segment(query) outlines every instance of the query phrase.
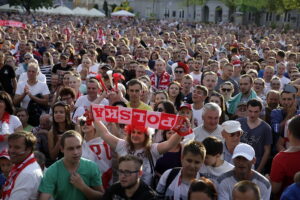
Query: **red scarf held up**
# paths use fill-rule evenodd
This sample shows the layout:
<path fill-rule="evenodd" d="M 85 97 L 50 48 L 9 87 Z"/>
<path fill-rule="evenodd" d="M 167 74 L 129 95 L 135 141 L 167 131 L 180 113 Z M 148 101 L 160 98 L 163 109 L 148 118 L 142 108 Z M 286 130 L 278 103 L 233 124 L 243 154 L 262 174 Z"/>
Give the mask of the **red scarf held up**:
<path fill-rule="evenodd" d="M 15 182 L 18 176 L 22 171 L 25 168 L 29 165 L 35 162 L 36 160 L 33 154 L 33 153 L 29 155 L 23 162 L 19 164 L 15 164 L 10 172 L 8 177 L 4 185 L 3 190 L 2 196 L 3 200 L 8 199 L 10 196 L 15 184 Z"/>

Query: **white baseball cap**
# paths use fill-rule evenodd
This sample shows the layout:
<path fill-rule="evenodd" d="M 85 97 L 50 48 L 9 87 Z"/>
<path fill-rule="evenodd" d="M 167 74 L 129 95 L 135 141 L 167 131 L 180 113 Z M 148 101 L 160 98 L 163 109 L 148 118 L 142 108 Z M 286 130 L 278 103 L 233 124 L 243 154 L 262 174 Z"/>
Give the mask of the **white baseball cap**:
<path fill-rule="evenodd" d="M 234 133 L 238 131 L 242 131 L 240 122 L 235 120 L 228 120 L 230 121 L 225 121 L 222 125 L 223 130 L 227 132 L 228 133 Z"/>
<path fill-rule="evenodd" d="M 232 158 L 233 159 L 239 156 L 241 156 L 245 158 L 250 161 L 252 161 L 255 156 L 255 152 L 252 146 L 249 145 L 245 143 L 241 143 L 237 145 L 234 150 Z"/>

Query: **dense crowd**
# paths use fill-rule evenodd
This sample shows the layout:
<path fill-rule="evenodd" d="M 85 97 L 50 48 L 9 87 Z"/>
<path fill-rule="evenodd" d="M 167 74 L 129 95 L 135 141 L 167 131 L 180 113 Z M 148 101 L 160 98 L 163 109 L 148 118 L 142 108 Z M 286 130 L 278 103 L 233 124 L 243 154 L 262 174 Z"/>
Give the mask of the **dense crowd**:
<path fill-rule="evenodd" d="M 240 199 L 300 199 L 300 148 L 300 46 L 300 34 L 294 30 L 274 29 L 252 25 L 246 26 L 237 26 L 229 23 L 220 25 L 167 21 L 152 21 L 126 18 L 108 19 L 41 15 L 23 15 L 16 13 L 1 13 L 0 20 L 14 20 L 26 24 L 26 28 L 0 27 L 0 184 L 3 200 L 36 199 L 115 199 L 169 199 L 182 200 L 209 199 L 213 200 Z M 118 106 L 123 108 L 152 111 L 165 116 L 178 115 L 186 117 L 186 123 L 182 124 L 180 129 L 160 130 L 154 127 L 140 126 L 137 118 L 131 119 L 136 122 L 128 125 L 120 123 L 95 120 L 90 105 Z M 193 129 L 189 135 L 181 134 L 183 129 Z"/>

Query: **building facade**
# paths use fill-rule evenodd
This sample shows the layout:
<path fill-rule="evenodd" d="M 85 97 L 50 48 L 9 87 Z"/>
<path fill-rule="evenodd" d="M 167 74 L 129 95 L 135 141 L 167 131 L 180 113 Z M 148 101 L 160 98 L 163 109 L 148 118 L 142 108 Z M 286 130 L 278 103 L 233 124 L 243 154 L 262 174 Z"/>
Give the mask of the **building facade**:
<path fill-rule="evenodd" d="M 221 22 L 227 22 L 229 18 L 229 8 L 223 3 L 217 0 L 211 0 L 207 1 L 205 5 L 199 5 L 191 3 L 187 0 L 171 0 L 173 1 L 167 0 L 130 0 L 130 5 L 134 8 L 135 14 L 142 18 L 170 19 L 182 21 L 200 21 L 216 23 Z"/>

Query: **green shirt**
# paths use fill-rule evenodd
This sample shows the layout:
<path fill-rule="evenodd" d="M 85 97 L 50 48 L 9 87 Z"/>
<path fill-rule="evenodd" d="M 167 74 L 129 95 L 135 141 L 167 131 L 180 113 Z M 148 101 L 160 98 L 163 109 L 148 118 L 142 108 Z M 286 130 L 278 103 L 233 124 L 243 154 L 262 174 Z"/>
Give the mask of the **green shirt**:
<path fill-rule="evenodd" d="M 65 167 L 62 158 L 56 162 L 48 168 L 43 178 L 39 187 L 39 192 L 44 193 L 51 194 L 55 199 L 64 200 L 80 200 L 87 199 L 82 192 L 73 186 L 70 182 L 70 174 Z M 93 162 L 87 159 L 81 158 L 79 167 L 76 172 L 78 173 L 86 184 L 91 187 L 94 186 L 102 186 L 101 175 L 97 165 Z"/>

